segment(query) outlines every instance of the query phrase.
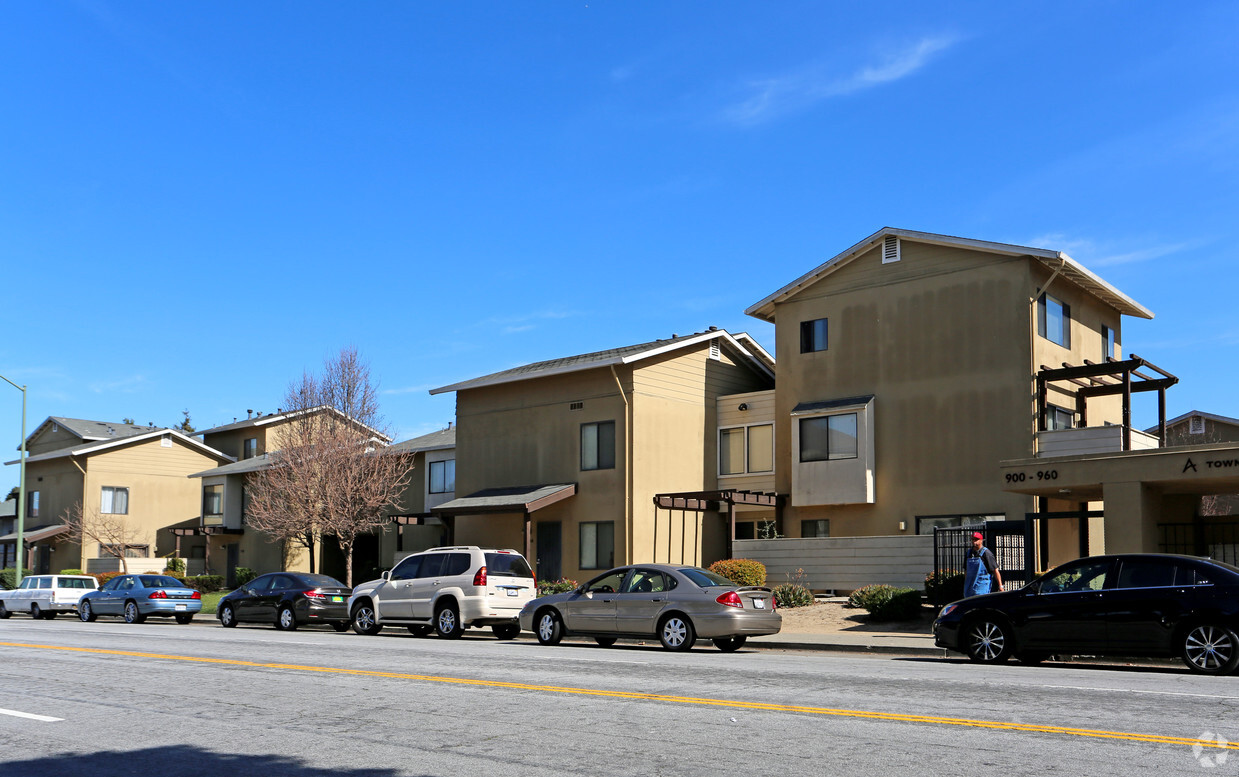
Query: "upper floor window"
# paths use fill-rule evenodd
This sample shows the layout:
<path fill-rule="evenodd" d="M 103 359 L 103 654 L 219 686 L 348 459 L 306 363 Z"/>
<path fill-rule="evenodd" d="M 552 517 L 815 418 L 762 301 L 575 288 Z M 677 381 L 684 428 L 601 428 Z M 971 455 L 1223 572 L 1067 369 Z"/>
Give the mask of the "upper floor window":
<path fill-rule="evenodd" d="M 255 457 L 257 454 L 257 438 L 248 438 L 243 441 L 242 459 L 247 459 Z"/>
<path fill-rule="evenodd" d="M 582 424 L 580 433 L 581 451 L 581 470 L 613 469 L 615 465 L 615 421 L 606 421 Z"/>
<path fill-rule="evenodd" d="M 801 538 L 830 537 L 829 525 L 830 523 L 829 519 L 801 520 Z"/>
<path fill-rule="evenodd" d="M 1116 352 L 1115 348 L 1116 344 L 1115 331 L 1107 326 L 1103 325 L 1101 329 L 1103 344 L 1103 358 L 1108 359 L 1116 358 Z"/>
<path fill-rule="evenodd" d="M 828 318 L 806 321 L 801 322 L 801 345 L 800 352 L 805 353 L 828 350 Z"/>
<path fill-rule="evenodd" d="M 1070 335 L 1070 306 L 1060 300 L 1046 294 L 1042 294 L 1038 301 L 1038 334 L 1055 343 L 1066 348 L 1071 348 Z"/>
<path fill-rule="evenodd" d="M 223 513 L 223 485 L 209 485 L 203 487 L 203 514 L 209 516 L 221 516 Z"/>
<path fill-rule="evenodd" d="M 100 507 L 100 512 L 104 514 L 128 514 L 128 507 L 129 495 L 128 488 L 116 487 L 102 487 Z"/>
<path fill-rule="evenodd" d="M 1047 430 L 1061 430 L 1074 428 L 1074 422 L 1075 416 L 1073 412 L 1067 409 L 1053 405 L 1049 405 L 1046 410 L 1046 426 Z"/>
<path fill-rule="evenodd" d="M 762 424 L 720 430 L 719 451 L 719 475 L 734 475 L 769 472 L 773 471 L 773 424 Z"/>
<path fill-rule="evenodd" d="M 455 460 L 450 460 L 429 462 L 429 493 L 436 494 L 455 492 Z"/>
<path fill-rule="evenodd" d="M 858 458 L 858 437 L 857 416 L 855 412 L 835 415 L 801 418 L 799 422 L 800 462 L 806 462 Z"/>
<path fill-rule="evenodd" d="M 35 518 L 39 517 L 39 501 L 40 491 L 31 491 L 27 493 L 26 508 L 26 517 Z"/>

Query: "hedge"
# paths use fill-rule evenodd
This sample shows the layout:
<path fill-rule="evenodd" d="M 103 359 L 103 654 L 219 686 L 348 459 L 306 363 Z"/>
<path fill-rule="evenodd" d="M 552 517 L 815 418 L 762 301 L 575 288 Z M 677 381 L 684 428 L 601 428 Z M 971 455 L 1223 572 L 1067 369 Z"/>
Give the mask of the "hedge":
<path fill-rule="evenodd" d="M 567 593 L 575 590 L 579 587 L 577 581 L 565 578 L 561 578 L 553 581 L 539 581 L 537 585 L 537 596 L 540 597 L 562 593 Z"/>
<path fill-rule="evenodd" d="M 763 586 L 766 580 L 767 572 L 765 566 L 758 561 L 746 559 L 724 559 L 714 563 L 709 567 L 709 571 L 726 578 L 739 586 Z"/>

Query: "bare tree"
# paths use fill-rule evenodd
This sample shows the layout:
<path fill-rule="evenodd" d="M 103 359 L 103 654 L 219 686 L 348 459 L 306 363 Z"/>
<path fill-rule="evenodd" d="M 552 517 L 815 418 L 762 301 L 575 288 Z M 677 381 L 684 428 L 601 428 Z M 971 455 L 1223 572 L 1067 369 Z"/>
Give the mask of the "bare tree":
<path fill-rule="evenodd" d="M 86 510 L 79 500 L 61 515 L 62 522 L 69 528 L 70 533 L 84 549 L 87 542 L 94 542 L 100 545 L 101 552 L 119 559 L 122 571 L 127 573 L 127 550 L 134 545 L 139 535 L 138 529 L 127 522 L 125 514 L 103 514 L 93 510 Z"/>
<path fill-rule="evenodd" d="M 314 547 L 323 535 L 336 538 L 346 562 L 346 583 L 352 586 L 352 553 L 357 537 L 385 525 L 384 511 L 395 506 L 409 481 L 411 466 L 407 457 L 385 451 L 388 439 L 378 405 L 377 387 L 355 349 L 347 348 L 325 363 L 321 378 L 308 373 L 289 386 L 285 398 L 287 424 L 283 427 L 276 451 L 270 454 L 270 467 L 252 478 L 249 493 L 249 524 L 271 535 L 273 541 L 282 540 L 306 547 L 314 570 Z"/>

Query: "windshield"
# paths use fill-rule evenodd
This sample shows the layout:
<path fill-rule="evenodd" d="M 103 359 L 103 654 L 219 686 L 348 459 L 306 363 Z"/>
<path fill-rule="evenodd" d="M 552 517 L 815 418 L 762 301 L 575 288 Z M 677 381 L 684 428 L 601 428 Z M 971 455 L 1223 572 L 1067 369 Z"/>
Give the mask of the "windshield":
<path fill-rule="evenodd" d="M 701 587 L 735 586 L 734 582 L 714 573 L 704 569 L 693 567 L 681 568 L 677 570 L 691 581 Z"/>
<path fill-rule="evenodd" d="M 486 553 L 485 556 L 488 576 L 508 576 L 529 578 L 533 577 L 532 571 L 525 559 L 517 553 Z"/>

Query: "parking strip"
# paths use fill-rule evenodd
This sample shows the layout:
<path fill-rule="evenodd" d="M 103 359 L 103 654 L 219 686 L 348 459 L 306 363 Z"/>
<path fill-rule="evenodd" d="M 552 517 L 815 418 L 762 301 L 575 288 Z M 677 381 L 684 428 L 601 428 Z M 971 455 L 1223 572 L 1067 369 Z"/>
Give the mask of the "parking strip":
<path fill-rule="evenodd" d="M 872 720 L 979 728 L 1024 733 L 1035 733 L 1229 750 L 1239 750 L 1239 743 L 1176 736 L 1122 732 L 1023 723 L 830 708 L 679 696 L 658 694 L 568 687 L 379 671 L 276 663 L 262 663 L 233 659 L 200 657 L 118 650 L 8 642 L 0 642 L 0 646 L 32 649 L 121 656 L 303 672 L 325 673 L 384 678 L 608 698 L 655 701 L 676 704 L 688 704 L 745 710 L 782 712 Z"/>

